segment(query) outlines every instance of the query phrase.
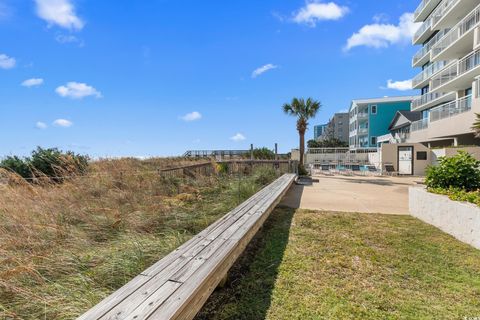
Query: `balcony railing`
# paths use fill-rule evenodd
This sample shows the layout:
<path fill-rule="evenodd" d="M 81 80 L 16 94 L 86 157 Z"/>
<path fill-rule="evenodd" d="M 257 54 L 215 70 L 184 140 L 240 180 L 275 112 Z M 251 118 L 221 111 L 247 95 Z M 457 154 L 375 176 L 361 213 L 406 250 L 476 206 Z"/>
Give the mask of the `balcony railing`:
<path fill-rule="evenodd" d="M 433 11 L 432 15 L 433 21 L 433 25 L 434 25 L 440 21 L 444 16 L 446 12 L 447 12 L 461 0 L 445 0 L 439 4 L 437 8 Z"/>
<path fill-rule="evenodd" d="M 368 128 L 359 128 L 358 130 L 358 134 L 368 134 Z"/>
<path fill-rule="evenodd" d="M 432 122 L 451 117 L 471 110 L 472 106 L 472 97 L 473 96 L 469 95 L 465 97 L 445 104 L 438 107 L 433 108 L 430 112 L 430 122 Z"/>
<path fill-rule="evenodd" d="M 435 62 L 426 68 L 412 80 L 412 83 L 415 88 L 418 84 L 419 84 L 427 80 L 433 75 L 441 70 L 451 62 L 449 61 L 437 61 L 439 62 Z"/>
<path fill-rule="evenodd" d="M 448 32 L 445 36 L 436 43 L 432 49 L 433 51 L 433 58 L 441 53 L 459 39 L 465 34 L 469 31 L 475 28 L 480 22 L 480 6 L 477 6 L 475 10 L 473 11 Z"/>
<path fill-rule="evenodd" d="M 428 119 L 423 119 L 418 121 L 412 122 L 411 127 L 411 132 L 419 131 L 424 130 L 428 128 L 428 123 L 429 125 Z"/>
<path fill-rule="evenodd" d="M 358 119 L 367 119 L 369 116 L 369 114 L 367 113 L 359 113 L 357 116 Z"/>
<path fill-rule="evenodd" d="M 414 38 L 414 42 L 417 42 L 420 37 L 429 29 L 431 28 L 433 24 L 433 19 L 431 15 L 421 26 L 416 32 L 414 35 L 413 40 Z"/>
<path fill-rule="evenodd" d="M 445 36 L 445 34 L 451 29 L 444 29 L 439 32 L 431 39 L 414 55 L 413 60 L 413 64 L 416 64 L 430 52 L 432 48 L 439 40 Z"/>
<path fill-rule="evenodd" d="M 420 4 L 415 11 L 414 14 L 415 19 L 419 16 L 421 12 L 426 6 L 429 1 L 432 1 L 430 0 L 422 0 Z"/>
<path fill-rule="evenodd" d="M 445 95 L 445 93 L 427 93 L 425 94 L 414 100 L 413 99 L 412 105 L 412 109 L 414 110 L 430 102 L 438 99 Z"/>
<path fill-rule="evenodd" d="M 431 82 L 431 90 L 438 88 L 447 83 L 455 79 L 477 67 L 480 66 L 480 50 L 476 50 L 449 67 L 439 73 L 435 77 Z"/>

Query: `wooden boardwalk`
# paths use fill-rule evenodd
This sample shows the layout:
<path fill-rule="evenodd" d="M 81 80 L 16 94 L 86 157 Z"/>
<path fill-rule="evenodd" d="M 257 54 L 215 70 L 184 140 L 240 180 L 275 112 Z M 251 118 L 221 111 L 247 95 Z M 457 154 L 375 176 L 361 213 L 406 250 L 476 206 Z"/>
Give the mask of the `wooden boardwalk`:
<path fill-rule="evenodd" d="M 139 320 L 143 319 L 156 320 L 180 319 L 184 320 L 193 319 L 217 286 L 226 276 L 228 271 L 258 231 L 273 210 L 291 186 L 296 176 L 292 174 L 285 174 L 207 228 L 167 256 L 146 270 L 85 314 L 77 319 L 82 320 Z"/>

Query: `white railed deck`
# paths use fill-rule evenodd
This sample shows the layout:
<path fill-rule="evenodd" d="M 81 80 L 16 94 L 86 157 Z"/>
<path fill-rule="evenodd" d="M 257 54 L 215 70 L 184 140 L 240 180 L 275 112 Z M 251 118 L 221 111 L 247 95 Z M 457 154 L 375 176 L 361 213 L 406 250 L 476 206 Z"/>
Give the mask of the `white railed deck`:
<path fill-rule="evenodd" d="M 286 174 L 281 177 L 246 201 L 173 252 L 146 270 L 79 318 L 77 320 L 160 320 L 177 319 L 186 320 L 193 319 L 214 290 L 243 251 L 296 179 L 295 174 Z"/>
<path fill-rule="evenodd" d="M 463 113 L 470 111 L 472 107 L 472 95 L 467 96 L 462 98 L 442 105 L 431 109 L 430 114 L 430 122 L 438 121 L 444 119 L 452 117 L 457 115 Z"/>

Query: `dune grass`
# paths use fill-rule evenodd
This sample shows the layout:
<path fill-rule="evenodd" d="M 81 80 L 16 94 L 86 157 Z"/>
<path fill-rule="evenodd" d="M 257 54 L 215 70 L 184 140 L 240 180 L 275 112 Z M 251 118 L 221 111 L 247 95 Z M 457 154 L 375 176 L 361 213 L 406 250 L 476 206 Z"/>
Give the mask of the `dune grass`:
<path fill-rule="evenodd" d="M 264 229 L 231 272 L 230 280 L 225 288 L 216 291 L 196 319 L 206 319 L 272 319 L 475 319 L 480 316 L 480 251 L 460 242 L 435 228 L 409 216 L 401 216 L 318 212 L 280 208 L 272 214 Z"/>
<path fill-rule="evenodd" d="M 0 187 L 0 319 L 72 319 L 84 312 L 152 264 L 167 254 L 260 189 L 264 183 L 274 180 L 274 172 L 264 171 L 242 178 L 223 176 L 199 177 L 187 180 L 165 179 L 158 174 L 157 169 L 176 166 L 189 163 L 178 159 L 157 159 L 142 161 L 131 159 L 97 161 L 92 164 L 88 176 L 70 179 L 62 184 L 45 183 L 34 185 L 10 176 L 11 185 Z"/>

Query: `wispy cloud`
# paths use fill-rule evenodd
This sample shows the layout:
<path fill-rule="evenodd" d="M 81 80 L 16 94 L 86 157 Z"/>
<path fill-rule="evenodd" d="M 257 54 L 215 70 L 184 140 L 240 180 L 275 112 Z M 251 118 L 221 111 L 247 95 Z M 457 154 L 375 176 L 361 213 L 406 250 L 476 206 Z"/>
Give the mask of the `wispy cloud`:
<path fill-rule="evenodd" d="M 261 75 L 268 71 L 273 70 L 278 68 L 278 66 L 273 64 L 267 64 L 254 70 L 252 74 L 252 78 L 256 78 Z"/>
<path fill-rule="evenodd" d="M 101 98 L 102 94 L 95 88 L 84 83 L 70 82 L 65 85 L 59 87 L 55 90 L 57 94 L 62 97 L 67 97 L 73 99 L 82 99 L 86 97 L 92 96 L 97 98 Z"/>
<path fill-rule="evenodd" d="M 236 142 L 238 142 L 246 140 L 246 138 L 243 134 L 239 133 L 237 133 L 237 134 L 231 137 L 230 139 Z"/>
<path fill-rule="evenodd" d="M 36 123 L 35 127 L 38 129 L 39 129 L 43 130 L 48 128 L 47 124 L 43 122 L 40 121 Z"/>
<path fill-rule="evenodd" d="M 83 20 L 77 16 L 75 6 L 71 0 L 35 0 L 36 6 L 36 10 L 38 17 L 46 21 L 50 25 L 48 26 L 56 25 L 63 28 L 71 30 L 82 30 L 85 24 Z"/>
<path fill-rule="evenodd" d="M 387 81 L 387 87 L 383 89 L 391 89 L 401 91 L 405 91 L 412 90 L 412 80 L 398 81 L 394 81 L 390 79 L 390 80 Z"/>
<path fill-rule="evenodd" d="M 11 69 L 15 67 L 16 65 L 16 59 L 12 57 L 10 57 L 5 54 L 0 54 L 0 69 Z"/>
<path fill-rule="evenodd" d="M 73 126 L 73 122 L 70 121 L 65 119 L 58 119 L 53 122 L 53 124 L 54 126 L 67 128 Z"/>
<path fill-rule="evenodd" d="M 39 86 L 43 84 L 44 82 L 44 80 L 40 78 L 33 78 L 31 79 L 30 79 L 23 81 L 21 85 L 25 87 L 30 87 Z"/>
<path fill-rule="evenodd" d="M 0 21 L 9 19 L 12 15 L 12 9 L 5 3 L 0 0 Z"/>
<path fill-rule="evenodd" d="M 58 34 L 55 38 L 55 39 L 58 43 L 65 44 L 78 44 L 79 47 L 83 47 L 84 45 L 84 41 L 73 35 Z"/>
<path fill-rule="evenodd" d="M 408 43 L 418 29 L 421 24 L 415 23 L 412 13 L 405 13 L 400 18 L 399 25 L 375 23 L 363 26 L 359 31 L 355 33 L 347 40 L 347 44 L 345 45 L 344 50 L 347 51 L 355 47 L 362 46 L 377 48 L 384 48 L 396 44 Z"/>
<path fill-rule="evenodd" d="M 179 118 L 182 120 L 188 122 L 197 121 L 201 119 L 202 119 L 202 117 L 201 113 L 200 113 L 196 111 L 189 113 Z"/>
<path fill-rule="evenodd" d="M 349 12 L 349 8 L 345 6 L 341 6 L 333 2 L 326 3 L 319 1 L 307 1 L 305 6 L 296 12 L 295 12 L 292 20 L 299 24 L 305 24 L 311 27 L 315 27 L 319 21 L 334 20 L 338 20 L 345 16 Z"/>

